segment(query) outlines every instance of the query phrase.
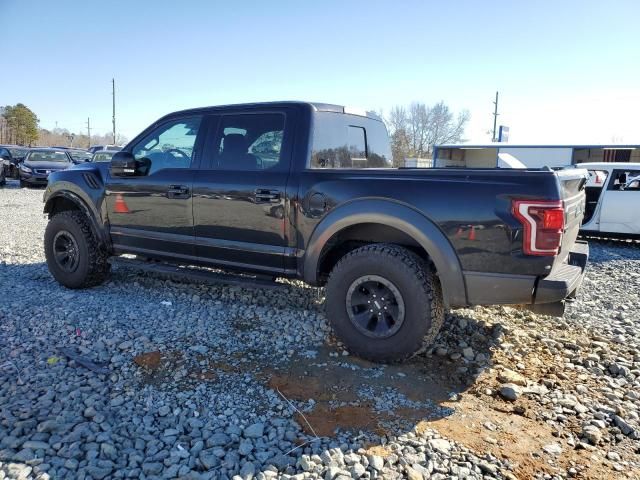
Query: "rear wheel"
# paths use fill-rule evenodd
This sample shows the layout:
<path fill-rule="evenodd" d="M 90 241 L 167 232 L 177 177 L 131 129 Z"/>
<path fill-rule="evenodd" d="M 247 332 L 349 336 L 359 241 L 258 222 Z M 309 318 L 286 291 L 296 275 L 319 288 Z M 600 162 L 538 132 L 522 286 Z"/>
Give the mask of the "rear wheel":
<path fill-rule="evenodd" d="M 403 360 L 421 351 L 432 344 L 445 319 L 441 288 L 433 269 L 421 257 L 406 249 L 395 245 L 381 244 L 372 244 L 357 249 L 344 256 L 331 271 L 327 286 L 327 312 L 329 320 L 338 336 L 351 352 L 361 357 L 378 362 L 394 362 Z"/>
<path fill-rule="evenodd" d="M 107 254 L 101 248 L 93 232 L 86 216 L 78 211 L 65 211 L 55 215 L 50 219 L 45 231 L 44 247 L 48 268 L 55 279 L 64 286 L 75 289 L 91 287 L 102 283 L 108 275 L 110 268 L 107 258 Z"/>
<path fill-rule="evenodd" d="M 0 167 L 0 186 L 5 186 L 6 184 L 6 176 L 5 172 L 4 167 Z"/>
<path fill-rule="evenodd" d="M 27 188 L 28 186 L 28 185 L 25 181 L 24 182 L 21 178 L 19 182 L 20 188 Z"/>

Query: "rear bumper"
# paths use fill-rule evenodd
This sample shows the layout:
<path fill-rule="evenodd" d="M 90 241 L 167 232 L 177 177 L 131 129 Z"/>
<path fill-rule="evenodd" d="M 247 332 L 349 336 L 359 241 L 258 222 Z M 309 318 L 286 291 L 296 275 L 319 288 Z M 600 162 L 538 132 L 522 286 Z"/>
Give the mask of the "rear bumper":
<path fill-rule="evenodd" d="M 574 297 L 577 291 L 580 287 L 583 281 L 589 254 L 589 248 L 587 243 L 583 241 L 577 241 L 569 255 L 568 263 L 560 266 L 552 271 L 550 275 L 539 280 L 536 290 L 533 304 L 541 304 L 554 302 L 562 300 L 569 296 Z"/>
<path fill-rule="evenodd" d="M 577 240 L 568 256 L 568 262 L 557 267 L 546 277 L 539 277 L 528 275 L 494 274 L 478 272 L 465 272 L 465 281 L 467 289 L 468 303 L 474 305 L 521 304 L 538 313 L 561 316 L 564 311 L 564 300 L 574 298 L 583 281 L 589 254 L 589 248 L 587 242 Z"/>

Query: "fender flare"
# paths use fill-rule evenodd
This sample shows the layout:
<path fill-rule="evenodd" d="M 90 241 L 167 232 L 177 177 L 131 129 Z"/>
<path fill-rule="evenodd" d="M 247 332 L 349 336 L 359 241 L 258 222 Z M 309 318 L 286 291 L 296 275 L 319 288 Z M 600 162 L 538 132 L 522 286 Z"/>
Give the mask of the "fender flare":
<path fill-rule="evenodd" d="M 98 213 L 91 208 L 88 203 L 83 200 L 80 196 L 72 192 L 64 190 L 58 190 L 45 200 L 44 213 L 49 214 L 56 200 L 62 198 L 73 202 L 88 218 L 94 232 L 103 245 L 110 245 L 110 240 L 107 236 L 105 231 L 98 222 Z"/>
<path fill-rule="evenodd" d="M 335 234 L 348 227 L 365 223 L 377 223 L 392 227 L 406 234 L 415 240 L 428 254 L 435 266 L 442 286 L 443 298 L 447 307 L 468 305 L 463 273 L 457 254 L 448 239 L 435 223 L 411 207 L 397 202 L 380 199 L 360 199 L 343 205 L 331 211 L 316 227 L 311 236 L 306 249 L 303 262 L 303 276 L 306 283 L 318 285 L 318 268 L 323 248 Z"/>

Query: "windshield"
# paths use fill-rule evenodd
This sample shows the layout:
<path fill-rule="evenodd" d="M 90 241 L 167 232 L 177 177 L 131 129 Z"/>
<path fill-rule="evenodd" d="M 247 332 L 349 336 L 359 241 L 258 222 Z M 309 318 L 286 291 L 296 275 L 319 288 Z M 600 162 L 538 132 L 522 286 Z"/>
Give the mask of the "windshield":
<path fill-rule="evenodd" d="M 90 160 L 92 156 L 91 153 L 82 151 L 69 151 L 69 152 L 71 156 L 74 160 L 80 160 L 85 161 Z"/>
<path fill-rule="evenodd" d="M 113 156 L 116 152 L 110 151 L 104 151 L 94 154 L 93 158 L 93 162 L 110 162 Z"/>
<path fill-rule="evenodd" d="M 27 159 L 30 162 L 67 162 L 69 161 L 68 157 L 66 153 L 62 151 L 32 151 L 29 155 Z"/>
<path fill-rule="evenodd" d="M 27 149 L 15 148 L 10 148 L 9 150 L 13 158 L 23 158 L 26 154 L 28 151 Z"/>

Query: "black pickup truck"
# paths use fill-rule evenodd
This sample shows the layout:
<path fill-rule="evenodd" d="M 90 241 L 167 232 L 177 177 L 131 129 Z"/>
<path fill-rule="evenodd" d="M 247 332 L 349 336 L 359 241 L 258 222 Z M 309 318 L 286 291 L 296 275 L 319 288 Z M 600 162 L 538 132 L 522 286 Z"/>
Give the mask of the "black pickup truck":
<path fill-rule="evenodd" d="M 326 286 L 326 315 L 340 338 L 354 354 L 380 362 L 402 360 L 432 343 L 444 319 L 444 309 L 471 305 L 524 304 L 545 313 L 562 314 L 565 298 L 573 296 L 583 280 L 589 246 L 576 240 L 584 212 L 586 172 L 581 170 L 423 169 L 393 168 L 387 129 L 377 116 L 330 104 L 281 102 L 201 108 L 167 114 L 139 135 L 108 163 L 85 164 L 51 174 L 44 198 L 44 212 L 50 216 L 43 243 L 49 269 L 57 281 L 69 288 L 91 287 L 104 281 L 114 260 L 123 253 L 142 269 L 150 265 L 206 274 L 220 268 L 244 279 L 298 278 L 313 286 Z"/>

